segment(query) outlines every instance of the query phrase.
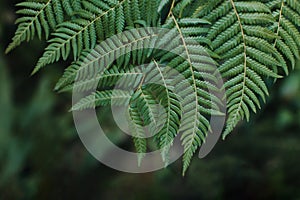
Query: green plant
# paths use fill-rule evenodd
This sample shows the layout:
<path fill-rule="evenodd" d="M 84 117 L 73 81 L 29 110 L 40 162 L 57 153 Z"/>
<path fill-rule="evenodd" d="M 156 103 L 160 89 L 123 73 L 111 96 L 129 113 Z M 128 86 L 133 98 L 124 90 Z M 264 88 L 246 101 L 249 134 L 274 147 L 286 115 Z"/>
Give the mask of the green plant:
<path fill-rule="evenodd" d="M 83 99 L 73 107 L 73 111 L 98 106 L 105 106 L 111 103 L 111 98 L 118 105 L 130 102 L 129 112 L 133 123 L 135 145 L 141 159 L 147 148 L 147 140 L 140 137 L 145 134 L 144 126 L 150 124 L 150 130 L 156 130 L 157 126 L 162 127 L 153 139 L 161 150 L 163 158 L 167 163 L 168 151 L 174 138 L 181 131 L 184 149 L 183 162 L 183 173 L 185 173 L 196 150 L 205 140 L 210 129 L 209 120 L 210 116 L 220 114 L 221 99 L 207 92 L 222 90 L 216 85 L 217 77 L 211 76 L 214 72 L 213 65 L 217 65 L 225 83 L 227 102 L 227 119 L 224 138 L 245 118 L 249 121 L 251 112 L 256 113 L 268 95 L 268 83 L 289 74 L 289 69 L 294 68 L 296 61 L 299 57 L 300 39 L 300 0 L 274 0 L 252 1 L 217 0 L 208 1 L 176 0 L 151 1 L 147 0 L 43 0 L 39 1 L 27 1 L 17 5 L 22 8 L 17 12 L 21 15 L 17 20 L 18 28 L 12 42 L 7 49 L 7 53 L 24 41 L 29 41 L 36 35 L 41 39 L 49 41 L 44 53 L 35 66 L 33 74 L 45 66 L 60 60 L 66 60 L 72 56 L 73 62 L 66 70 L 55 89 L 61 91 L 72 89 L 77 76 L 86 77 L 75 89 L 87 92 L 94 84 L 96 80 L 101 80 L 97 84 L 98 91 Z M 164 73 L 159 70 L 158 64 L 166 64 L 184 76 L 186 82 L 176 83 L 182 85 L 182 93 L 188 94 L 185 105 L 181 103 L 178 96 L 168 86 L 168 79 Z M 141 72 L 133 67 L 145 63 L 150 63 L 153 70 L 149 73 L 162 79 L 165 87 L 150 85 L 141 86 L 145 78 Z M 117 93 L 110 90 L 121 79 L 125 81 L 134 79 L 137 88 L 132 95 L 121 88 Z M 142 31 L 137 33 L 130 30 L 142 27 L 162 27 L 171 30 L 160 38 Z M 159 50 L 133 50 L 132 48 L 147 43 L 153 43 L 155 47 L 164 46 L 178 50 L 176 54 Z M 100 48 L 96 46 L 107 39 L 128 29 L 125 35 L 124 43 L 118 44 L 119 41 L 107 42 Z M 161 104 L 165 110 L 166 123 L 162 124 L 155 121 L 160 114 L 154 105 Z M 184 124 L 180 124 L 183 110 L 188 111 L 189 114 Z M 111 57 L 121 56 L 110 65 L 104 60 Z M 180 46 L 171 39 L 178 36 L 181 42 Z M 92 69 L 93 77 L 87 77 Z M 103 73 L 94 64 L 99 64 Z M 191 43 L 196 40 L 198 44 Z"/>

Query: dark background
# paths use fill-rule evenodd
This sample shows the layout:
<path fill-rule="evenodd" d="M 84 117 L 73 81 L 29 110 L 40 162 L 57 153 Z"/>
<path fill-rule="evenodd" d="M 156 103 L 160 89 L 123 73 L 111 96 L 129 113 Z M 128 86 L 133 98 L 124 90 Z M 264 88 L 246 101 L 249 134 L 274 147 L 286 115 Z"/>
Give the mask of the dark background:
<path fill-rule="evenodd" d="M 20 1 L 0 0 L 0 174 L 0 200 L 29 199 L 57 200 L 64 199 L 189 199 L 300 199 L 300 78 L 299 66 L 287 79 L 277 81 L 270 91 L 271 95 L 266 106 L 256 115 L 252 117 L 251 122 L 242 124 L 224 141 L 219 141 L 214 150 L 204 159 L 195 158 L 186 176 L 181 177 L 181 161 L 176 162 L 166 169 L 152 173 L 142 174 L 128 174 L 115 171 L 101 164 L 92 157 L 86 150 L 79 139 L 72 120 L 72 114 L 68 111 L 71 106 L 71 95 L 54 93 L 53 89 L 56 82 L 62 73 L 66 63 L 60 63 L 48 66 L 36 75 L 31 77 L 30 73 L 38 58 L 42 53 L 45 44 L 35 39 L 30 44 L 25 43 L 8 55 L 4 55 L 4 50 L 10 41 L 16 28 L 14 21 L 16 17 L 14 4 Z"/>

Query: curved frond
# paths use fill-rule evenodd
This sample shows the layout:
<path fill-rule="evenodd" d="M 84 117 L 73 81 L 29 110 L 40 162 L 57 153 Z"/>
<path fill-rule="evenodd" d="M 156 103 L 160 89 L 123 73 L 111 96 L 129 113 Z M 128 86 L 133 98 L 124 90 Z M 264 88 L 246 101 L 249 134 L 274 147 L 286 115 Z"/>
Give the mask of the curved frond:
<path fill-rule="evenodd" d="M 217 54 L 221 56 L 221 63 L 219 70 L 224 78 L 226 78 L 225 85 L 227 100 L 228 113 L 227 126 L 224 132 L 224 137 L 230 133 L 240 120 L 246 118 L 248 121 L 250 117 L 250 111 L 256 112 L 257 108 L 260 108 L 260 98 L 264 100 L 268 93 L 267 87 L 264 81 L 266 77 L 279 78 L 280 76 L 276 74 L 279 67 L 287 71 L 287 67 L 284 59 L 274 46 L 269 43 L 278 38 L 273 32 L 268 29 L 275 21 L 272 17 L 270 9 L 264 4 L 259 2 L 237 1 L 230 0 L 221 2 L 217 4 L 215 1 L 205 9 L 196 14 L 213 23 L 208 36 L 212 43 L 212 47 Z M 261 34 L 263 32 L 266 34 Z"/>
<path fill-rule="evenodd" d="M 296 0 L 290 0 L 286 1 L 282 0 L 272 0 L 267 4 L 273 12 L 273 16 L 277 19 L 277 23 L 271 27 L 278 37 L 275 41 L 274 45 L 280 52 L 284 56 L 290 61 L 292 68 L 296 67 L 295 66 L 296 60 L 300 58 L 299 52 L 300 46 L 300 31 L 299 33 L 300 25 L 300 1 Z"/>
<path fill-rule="evenodd" d="M 168 49 L 173 49 L 172 53 L 165 54 L 160 60 L 161 63 L 166 62 L 166 65 L 178 71 L 185 79 L 177 79 L 178 82 L 173 85 L 180 85 L 180 89 L 177 90 L 179 96 L 183 98 L 182 103 L 183 116 L 180 131 L 182 134 L 181 140 L 184 147 L 183 164 L 183 174 L 185 173 L 195 152 L 205 140 L 208 131 L 210 130 L 209 117 L 213 110 L 218 110 L 218 106 L 216 102 L 219 102 L 217 97 L 212 94 L 210 94 L 208 90 L 219 90 L 214 84 L 217 82 L 213 76 L 207 76 L 207 79 L 212 78 L 211 82 L 203 79 L 202 75 L 214 73 L 216 64 L 206 52 L 206 49 L 200 44 L 208 45 L 209 41 L 205 39 L 205 34 L 208 34 L 208 29 L 204 25 L 210 23 L 204 20 L 195 20 L 183 19 L 179 20 L 171 13 L 170 18 L 164 27 L 171 28 L 170 32 L 163 37 L 159 45 L 163 45 Z"/>
<path fill-rule="evenodd" d="M 33 74 L 41 68 L 48 64 L 55 62 L 61 59 L 66 60 L 72 51 L 73 53 L 74 60 L 76 60 L 84 49 L 93 49 L 96 45 L 98 41 L 102 41 L 118 33 L 122 32 L 125 28 L 125 26 L 134 26 L 134 23 L 143 19 L 139 13 L 140 5 L 138 0 L 114 0 L 108 1 L 82 0 L 82 9 L 78 11 L 78 18 L 60 24 L 53 35 L 54 37 L 48 42 L 50 43 L 46 49 L 43 55 L 39 60 L 35 68 Z M 151 22 L 153 22 L 154 13 L 157 19 L 157 14 L 150 11 L 148 6 L 147 12 L 153 13 L 150 15 Z M 156 1 L 144 1 L 147 2 L 153 2 L 149 5 L 153 10 Z M 147 21 L 147 17 L 143 18 Z"/>
<path fill-rule="evenodd" d="M 57 89 L 72 83 L 77 79 L 77 81 L 89 81 L 93 79 L 97 81 L 97 76 L 106 70 L 112 65 L 116 58 L 120 58 L 119 61 L 119 65 L 128 66 L 130 61 L 130 57 L 138 57 L 140 61 L 144 58 L 148 56 L 148 52 L 141 49 L 140 51 L 137 47 L 141 46 L 142 47 L 146 44 L 154 43 L 157 37 L 157 33 L 148 32 L 143 29 L 138 30 L 131 30 L 127 31 L 122 34 L 123 38 L 121 38 L 118 36 L 114 36 L 107 40 L 103 42 L 90 52 L 84 52 L 81 56 L 78 61 L 74 62 L 71 66 L 66 69 L 64 74 L 56 88 Z M 135 54 L 133 52 L 136 50 L 139 52 Z M 126 60 L 122 56 L 126 54 Z"/>
<path fill-rule="evenodd" d="M 55 89 L 61 92 L 72 91 L 76 90 L 78 92 L 88 91 L 95 88 L 100 89 L 104 89 L 110 87 L 119 87 L 124 86 L 128 88 L 134 88 L 138 86 L 143 78 L 143 74 L 140 70 L 135 68 L 131 66 L 125 69 L 121 69 L 114 65 L 110 68 L 106 69 L 103 73 L 89 79 L 79 81 L 73 84 L 74 79 L 71 79 L 69 75 L 72 68 L 65 72 L 65 76 L 61 78 L 57 84 Z"/>
<path fill-rule="evenodd" d="M 129 119 L 128 119 L 132 137 L 133 137 L 133 141 L 136 149 L 136 151 L 138 154 L 138 166 L 140 166 L 143 158 L 145 157 L 145 154 L 147 150 L 147 139 L 145 138 L 146 134 L 144 127 L 144 122 L 143 122 L 140 114 L 140 110 L 138 109 L 137 105 L 132 103 L 129 107 Z"/>
<path fill-rule="evenodd" d="M 161 105 L 165 109 L 164 112 L 160 112 L 158 117 L 159 121 L 156 122 L 156 128 L 159 130 L 157 134 L 155 130 L 155 139 L 157 142 L 158 147 L 161 151 L 162 158 L 166 165 L 168 164 L 168 157 L 169 151 L 173 143 L 174 138 L 176 137 L 179 131 L 180 126 L 180 122 L 182 115 L 182 110 L 180 102 L 177 95 L 171 89 L 173 88 L 169 81 L 167 76 L 166 71 L 162 71 L 161 67 L 158 64 L 154 59 L 152 63 L 153 67 L 150 73 L 156 75 L 150 75 L 153 82 L 157 79 L 160 84 L 158 85 L 153 85 L 149 88 L 154 94 Z M 163 123 L 165 124 L 160 124 Z"/>
<path fill-rule="evenodd" d="M 116 90 L 109 90 L 105 91 L 98 91 L 82 99 L 72 107 L 71 111 L 78 111 L 82 110 L 95 108 L 100 106 L 115 105 L 119 106 L 120 105 L 126 105 L 129 101 L 131 98 L 132 94 L 130 91 Z"/>
<path fill-rule="evenodd" d="M 72 1 L 72 3 L 68 0 L 49 0 L 47 2 L 25 1 L 16 5 L 23 8 L 16 12 L 23 16 L 16 20 L 16 24 L 18 24 L 18 27 L 12 41 L 6 49 L 6 53 L 8 53 L 16 47 L 20 45 L 24 41 L 28 41 L 33 39 L 36 34 L 40 40 L 44 34 L 47 40 L 52 31 L 56 29 L 57 25 L 62 23 L 65 19 L 66 13 L 65 15 L 64 10 L 69 16 L 73 14 L 74 10 L 79 2 L 79 0 Z"/>
<path fill-rule="evenodd" d="M 260 1 L 240 0 L 201 0 L 197 1 L 187 0 L 45 0 L 37 1 L 29 0 L 16 5 L 21 8 L 17 13 L 21 15 L 16 22 L 18 26 L 12 42 L 7 49 L 7 53 L 23 42 L 36 37 L 47 40 L 48 45 L 33 71 L 35 73 L 44 66 L 73 56 L 72 62 L 56 85 L 55 90 L 82 92 L 89 94 L 72 107 L 73 112 L 107 105 L 128 106 L 128 117 L 135 147 L 138 154 L 138 165 L 140 165 L 147 150 L 147 136 L 152 137 L 160 150 L 164 162 L 168 165 L 170 150 L 176 137 L 180 136 L 183 149 L 183 174 L 185 174 L 196 151 L 205 141 L 212 128 L 210 122 L 212 116 L 221 115 L 220 108 L 226 98 L 227 104 L 227 119 L 223 135 L 224 139 L 243 119 L 249 120 L 252 112 L 256 113 L 269 94 L 267 83 L 289 74 L 289 69 L 294 67 L 300 56 L 300 0 L 264 0 Z M 226 97 L 219 97 L 223 89 L 226 90 Z M 224 81 L 223 88 L 219 85 L 223 77 Z"/>

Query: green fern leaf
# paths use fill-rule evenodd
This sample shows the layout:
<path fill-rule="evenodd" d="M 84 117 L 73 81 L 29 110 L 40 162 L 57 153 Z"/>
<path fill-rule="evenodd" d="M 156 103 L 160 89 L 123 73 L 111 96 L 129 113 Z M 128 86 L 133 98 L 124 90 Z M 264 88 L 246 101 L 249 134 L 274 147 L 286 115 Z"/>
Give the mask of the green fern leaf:
<path fill-rule="evenodd" d="M 182 115 L 182 110 L 181 105 L 176 94 L 170 90 L 172 86 L 167 79 L 167 74 L 159 67 L 158 63 L 154 59 L 153 63 L 153 67 L 150 73 L 157 75 L 157 77 L 153 79 L 154 75 L 149 75 L 154 83 L 157 78 L 157 82 L 161 82 L 161 85 L 154 85 L 149 88 L 153 92 L 156 97 L 157 101 L 162 105 L 166 112 L 160 112 L 158 117 L 159 121 L 155 123 L 156 125 L 156 129 L 160 129 L 158 133 L 153 132 L 156 133 L 155 137 L 158 147 L 161 151 L 162 158 L 166 165 L 168 165 L 168 157 L 169 151 L 173 143 L 174 138 L 177 136 L 179 130 L 181 117 Z M 163 124 L 160 123 L 165 121 L 165 123 Z"/>
<path fill-rule="evenodd" d="M 271 11 L 265 4 L 257 2 L 237 1 L 229 0 L 218 4 L 214 1 L 201 11 L 195 14 L 197 16 L 212 22 L 211 30 L 207 37 L 212 40 L 212 46 L 215 52 L 221 56 L 221 64 L 219 70 L 224 78 L 226 78 L 225 84 L 227 99 L 228 114 L 227 125 L 223 137 L 226 137 L 233 129 L 237 125 L 239 121 L 245 118 L 249 121 L 250 115 L 250 111 L 256 112 L 260 105 L 259 97 L 264 100 L 268 92 L 267 87 L 263 80 L 267 77 L 279 78 L 282 77 L 276 74 L 279 67 L 287 72 L 287 66 L 284 59 L 275 47 L 271 45 L 278 37 L 267 28 L 276 21 L 271 15 Z M 260 33 L 265 32 L 265 34 Z"/>
<path fill-rule="evenodd" d="M 182 110 L 187 113 L 185 117 L 183 117 L 180 132 L 182 132 L 181 140 L 184 147 L 183 164 L 183 173 L 184 175 L 195 152 L 205 140 L 207 133 L 210 129 L 209 120 L 208 120 L 213 110 L 218 110 L 218 106 L 216 102 L 220 102 L 218 98 L 207 91 L 210 90 L 218 91 L 219 89 L 215 86 L 216 80 L 213 76 L 206 76 L 207 78 L 212 77 L 211 83 L 203 80 L 202 74 L 213 74 L 215 70 L 214 66 L 216 64 L 206 52 L 205 48 L 199 44 L 207 45 L 209 42 L 203 38 L 208 31 L 209 30 L 202 25 L 208 24 L 208 22 L 204 20 L 189 20 L 187 19 L 179 20 L 171 13 L 170 17 L 165 26 L 167 28 L 171 28 L 170 33 L 166 34 L 162 39 L 161 45 L 168 49 L 174 49 L 177 55 L 181 55 L 182 57 L 177 56 L 170 53 L 163 55 L 160 61 L 161 63 L 166 62 L 167 66 L 175 69 L 184 76 L 185 81 L 179 82 L 173 85 L 181 85 L 178 95 L 183 98 Z M 178 46 L 178 39 L 182 43 Z M 182 79 L 176 79 L 179 81 Z"/>
<path fill-rule="evenodd" d="M 37 33 L 39 39 L 42 39 L 42 35 L 44 34 L 47 40 L 51 31 L 56 29 L 57 25 L 63 22 L 65 18 L 64 10 L 68 11 L 67 14 L 72 15 L 74 11 L 74 9 L 70 3 L 70 0 L 49 0 L 46 2 L 36 2 L 30 1 L 17 4 L 18 7 L 23 7 L 16 13 L 23 15 L 15 21 L 17 25 L 18 23 L 18 27 L 14 37 L 12 43 L 10 43 L 5 52 L 8 53 L 16 47 L 20 45 L 24 41 L 28 41 L 33 39 Z M 77 0 L 72 3 L 74 4 L 80 2 Z"/>
<path fill-rule="evenodd" d="M 95 108 L 100 106 L 115 105 L 117 106 L 124 105 L 128 104 L 130 99 L 131 99 L 132 94 L 130 91 L 116 90 L 110 90 L 106 91 L 98 91 L 82 99 L 72 107 L 71 111 L 78 111 L 82 110 Z"/>
<path fill-rule="evenodd" d="M 114 59 L 120 57 L 125 54 L 127 55 L 127 59 L 118 64 L 124 66 L 128 66 L 130 59 L 134 56 L 133 53 L 126 54 L 126 52 L 134 52 L 135 48 L 139 46 L 144 46 L 144 43 L 155 43 L 158 34 L 145 31 L 145 29 L 139 29 L 130 31 L 124 32 L 122 40 L 117 36 L 115 36 L 103 42 L 101 46 L 97 46 L 96 48 L 89 52 L 84 52 L 78 61 L 74 62 L 71 66 L 67 68 L 62 78 L 56 88 L 57 89 L 72 83 L 77 79 L 79 81 L 91 81 L 91 78 L 98 82 L 97 76 L 106 70 L 110 68 L 114 61 Z M 140 51 L 136 56 L 143 57 L 147 57 L 149 52 Z M 92 88 L 88 88 L 87 90 Z"/>
<path fill-rule="evenodd" d="M 62 58 L 66 61 L 72 50 L 74 59 L 76 61 L 84 49 L 93 49 L 96 45 L 98 41 L 102 41 L 124 30 L 125 22 L 127 26 L 134 26 L 134 22 L 142 19 L 139 13 L 139 4 L 137 0 L 119 0 L 109 1 L 83 0 L 82 3 L 83 8 L 78 11 L 78 18 L 60 24 L 54 34 L 55 37 L 49 41 L 49 44 L 43 55 L 39 60 L 33 72 L 36 73 L 41 68 L 48 64 L 55 62 Z M 157 14 L 149 11 L 152 14 L 147 18 L 145 17 L 146 21 L 150 19 L 154 23 L 153 17 L 156 16 L 157 20 Z M 156 9 L 156 1 L 150 1 L 151 2 L 150 8 L 157 10 Z"/>
<path fill-rule="evenodd" d="M 208 133 L 212 132 L 209 121 L 212 115 L 220 115 L 219 108 L 223 101 L 216 95 L 220 90 L 217 75 L 219 71 L 224 79 L 224 87 L 226 94 L 228 117 L 223 135 L 224 139 L 237 125 L 243 119 L 249 120 L 252 112 L 256 113 L 269 94 L 267 84 L 269 79 L 274 80 L 282 78 L 282 74 L 288 74 L 290 67 L 294 68 L 296 60 L 300 58 L 300 0 L 266 0 L 260 1 L 238 0 L 214 0 L 210 1 L 174 0 L 52 0 L 35 1 L 31 0 L 18 4 L 21 8 L 17 13 L 22 16 L 16 20 L 18 27 L 12 42 L 7 49 L 7 53 L 23 42 L 28 41 L 35 37 L 47 39 L 48 45 L 33 71 L 35 73 L 44 66 L 60 60 L 66 60 L 73 54 L 73 61 L 56 85 L 55 89 L 61 91 L 89 92 L 97 91 L 83 98 L 71 108 L 76 111 L 111 105 L 128 106 L 128 119 L 138 157 L 139 167 L 147 151 L 147 135 L 152 136 L 160 151 L 164 162 L 168 165 L 169 152 L 175 138 L 179 135 L 184 149 L 183 160 L 183 174 L 185 174 L 196 151 L 205 141 Z M 161 34 L 145 27 L 161 27 L 168 30 Z M 141 67 L 135 66 L 150 63 Z"/>
<path fill-rule="evenodd" d="M 125 69 L 121 69 L 114 65 L 114 66 L 106 70 L 101 74 L 89 79 L 78 81 L 74 84 L 73 83 L 74 79 L 70 80 L 71 79 L 67 77 L 72 77 L 69 73 L 72 68 L 68 70 L 58 83 L 55 89 L 61 92 L 71 91 L 80 92 L 88 91 L 92 89 L 104 89 L 110 87 L 116 87 L 120 88 L 124 86 L 127 88 L 134 88 L 138 86 L 141 82 L 143 77 L 143 73 L 139 70 L 131 66 Z"/>
<path fill-rule="evenodd" d="M 299 59 L 300 39 L 300 34 L 299 30 L 300 26 L 300 11 L 299 6 L 300 8 L 300 2 L 297 0 L 290 0 L 286 1 L 282 0 L 273 0 L 267 3 L 267 4 L 272 11 L 273 12 L 273 16 L 277 19 L 277 23 L 270 28 L 275 32 L 278 37 L 275 41 L 274 45 L 280 52 L 284 56 L 289 60 L 293 68 L 295 67 L 296 59 Z"/>
<path fill-rule="evenodd" d="M 132 137 L 133 135 L 133 140 L 136 150 L 138 154 L 138 166 L 140 166 L 143 158 L 145 157 L 145 154 L 147 150 L 147 141 L 145 137 L 146 135 L 144 127 L 144 123 L 141 119 L 140 111 L 137 106 L 136 104 L 132 103 L 129 108 L 129 125 L 131 132 Z"/>

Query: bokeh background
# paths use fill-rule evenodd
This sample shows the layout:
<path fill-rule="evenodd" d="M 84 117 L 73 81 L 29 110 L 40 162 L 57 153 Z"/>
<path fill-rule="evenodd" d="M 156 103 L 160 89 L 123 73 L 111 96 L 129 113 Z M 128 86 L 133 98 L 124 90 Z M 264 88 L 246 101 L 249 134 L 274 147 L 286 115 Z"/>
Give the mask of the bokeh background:
<path fill-rule="evenodd" d="M 37 40 L 24 44 L 8 55 L 4 55 L 4 49 L 10 41 L 16 28 L 14 21 L 16 17 L 14 5 L 21 0 L 0 0 L 0 200 L 6 200 L 41 199 L 45 200 L 92 199 L 232 199 L 287 199 L 300 200 L 300 70 L 300 66 L 295 69 L 287 79 L 278 80 L 271 90 L 271 95 L 267 104 L 257 115 L 253 116 L 250 123 L 243 123 L 224 141 L 219 141 L 213 151 L 204 159 L 195 158 L 186 176 L 181 177 L 181 161 L 176 162 L 166 169 L 152 173 L 142 174 L 128 174 L 115 171 L 103 165 L 94 159 L 83 146 L 74 127 L 72 119 L 72 114 L 68 111 L 71 106 L 71 94 L 58 94 L 53 91 L 54 85 L 62 73 L 66 62 L 48 66 L 35 76 L 30 76 L 31 71 L 38 58 L 42 53 L 45 44 Z M 113 123 L 102 117 L 109 129 L 113 132 L 114 128 Z M 127 145 L 128 141 L 123 141 L 120 145 Z"/>

